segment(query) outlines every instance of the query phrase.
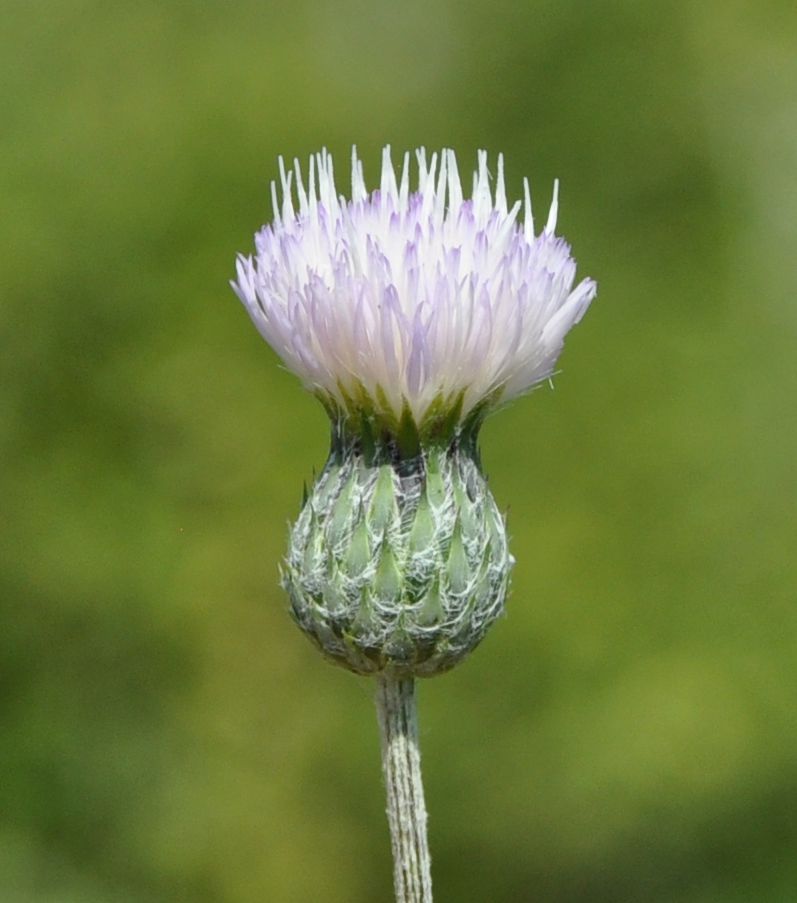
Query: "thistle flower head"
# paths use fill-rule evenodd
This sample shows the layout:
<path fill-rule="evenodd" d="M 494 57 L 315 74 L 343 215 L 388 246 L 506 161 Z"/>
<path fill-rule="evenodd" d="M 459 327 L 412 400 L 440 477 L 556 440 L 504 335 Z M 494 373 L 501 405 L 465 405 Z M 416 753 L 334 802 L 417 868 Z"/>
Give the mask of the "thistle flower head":
<path fill-rule="evenodd" d="M 480 151 L 470 199 L 464 198 L 455 156 L 449 149 L 428 158 L 423 149 L 416 151 L 417 176 L 411 189 L 411 156 L 405 153 L 398 177 L 385 147 L 379 189 L 367 192 L 361 162 L 353 151 L 350 201 L 337 194 L 331 157 L 325 150 L 311 158 L 305 185 L 298 161 L 289 172 L 280 159 L 281 190 L 272 182 L 274 222 L 257 233 L 255 257 L 239 257 L 234 288 L 261 333 L 283 360 L 323 402 L 334 418 L 360 422 L 364 416 L 390 431 L 408 414 L 422 435 L 451 428 L 532 387 L 551 375 L 569 329 L 579 321 L 596 292 L 595 283 L 587 278 L 574 287 L 576 266 L 567 243 L 555 234 L 558 204 L 556 183 L 546 225 L 535 233 L 528 181 L 523 202 L 507 203 L 501 155 L 492 191 L 486 151 Z"/>
<path fill-rule="evenodd" d="M 368 194 L 360 161 L 353 153 L 350 201 L 336 194 L 332 159 L 325 151 L 311 158 L 306 186 L 298 164 L 288 173 L 281 160 L 281 194 L 273 184 L 274 222 L 257 233 L 255 257 L 239 257 L 234 288 L 264 338 L 322 401 L 333 419 L 330 458 L 306 498 L 292 530 L 282 576 L 296 622 L 329 658 L 356 672 L 430 676 L 449 669 L 473 650 L 503 608 L 513 560 L 508 550 L 505 524 L 481 470 L 476 440 L 481 419 L 497 404 L 522 393 L 551 374 L 569 328 L 580 319 L 596 292 L 591 279 L 574 286 L 576 265 L 564 240 L 556 236 L 557 185 L 545 227 L 535 234 L 528 182 L 523 203 L 507 204 L 501 156 L 492 191 L 485 152 L 480 152 L 471 198 L 464 199 L 454 152 L 416 153 L 417 181 L 410 190 L 410 156 L 405 155 L 398 179 L 386 147 L 379 188 Z"/>

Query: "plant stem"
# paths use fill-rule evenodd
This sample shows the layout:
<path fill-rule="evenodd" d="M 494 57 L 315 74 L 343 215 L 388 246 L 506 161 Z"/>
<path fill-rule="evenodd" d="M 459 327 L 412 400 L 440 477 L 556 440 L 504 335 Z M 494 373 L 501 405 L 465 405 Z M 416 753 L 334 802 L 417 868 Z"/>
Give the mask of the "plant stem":
<path fill-rule="evenodd" d="M 418 736 L 415 682 L 413 678 L 400 679 L 384 675 L 377 678 L 376 702 L 381 735 L 382 763 L 387 796 L 387 810 L 394 863 L 394 884 L 397 903 L 432 903 L 431 871 L 426 828 L 427 818 L 422 781 Z"/>

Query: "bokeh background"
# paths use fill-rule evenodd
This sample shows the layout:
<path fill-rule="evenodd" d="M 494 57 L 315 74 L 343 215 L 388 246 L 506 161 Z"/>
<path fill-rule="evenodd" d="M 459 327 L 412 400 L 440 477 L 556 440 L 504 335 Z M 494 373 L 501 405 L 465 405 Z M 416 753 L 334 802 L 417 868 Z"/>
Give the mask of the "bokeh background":
<path fill-rule="evenodd" d="M 3 0 L 0 36 L 0 489 L 0 898 L 6 903 L 354 903 L 391 899 L 391 873 L 371 686 L 324 663 L 289 621 L 276 569 L 305 478 L 325 460 L 326 417 L 258 336 L 227 285 L 235 257 L 270 214 L 268 187 L 279 154 L 304 156 L 326 144 L 346 182 L 350 144 L 356 143 L 374 180 L 381 147 L 453 146 L 467 172 L 479 147 L 505 152 L 511 190 L 529 173 L 539 210 L 546 209 L 553 177 L 562 179 L 561 231 L 572 241 L 582 274 L 599 280 L 600 297 L 570 338 L 555 382 L 493 418 L 483 432 L 483 456 L 497 499 L 507 509 L 517 563 L 508 614 L 467 664 L 422 686 L 422 737 L 437 895 L 440 901 L 775 903 L 797 899 L 797 727 L 795 246 L 797 215 L 797 9 L 792 2 L 596 0 L 592 2 L 250 2 Z"/>

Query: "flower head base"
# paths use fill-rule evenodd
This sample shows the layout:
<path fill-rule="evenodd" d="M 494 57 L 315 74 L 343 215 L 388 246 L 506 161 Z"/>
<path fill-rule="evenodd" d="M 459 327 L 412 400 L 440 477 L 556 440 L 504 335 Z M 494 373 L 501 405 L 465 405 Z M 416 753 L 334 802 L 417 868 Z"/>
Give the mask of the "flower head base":
<path fill-rule="evenodd" d="M 397 433 L 402 422 L 412 422 L 421 437 L 452 433 L 464 422 L 478 420 L 494 406 L 523 392 L 551 375 L 569 329 L 579 321 L 597 290 L 588 278 L 573 289 L 576 266 L 566 242 L 554 234 L 558 205 L 556 184 L 546 226 L 535 235 L 528 182 L 523 203 L 507 204 L 501 156 L 498 161 L 495 191 L 491 191 L 486 152 L 480 152 L 471 198 L 464 199 L 453 150 L 427 157 L 423 149 L 417 150 L 417 188 L 410 191 L 410 154 L 405 154 L 399 179 L 384 148 L 380 189 L 367 193 L 361 161 L 352 155 L 351 201 L 337 195 L 331 156 L 324 151 L 310 159 L 308 184 L 305 188 L 298 161 L 289 173 L 280 160 L 282 201 L 273 183 L 274 222 L 256 234 L 256 257 L 239 257 L 234 288 L 264 338 L 325 405 L 333 419 L 348 421 L 358 433 L 366 420 L 380 432 Z"/>
<path fill-rule="evenodd" d="M 283 568 L 283 584 L 290 597 L 293 618 L 329 659 L 359 674 L 389 673 L 395 676 L 432 676 L 450 669 L 476 647 L 503 608 L 512 562 L 508 549 L 505 524 L 480 469 L 475 450 L 456 442 L 451 448 L 429 447 L 419 457 L 399 463 L 366 461 L 357 444 L 341 436 L 291 530 L 290 549 Z"/>

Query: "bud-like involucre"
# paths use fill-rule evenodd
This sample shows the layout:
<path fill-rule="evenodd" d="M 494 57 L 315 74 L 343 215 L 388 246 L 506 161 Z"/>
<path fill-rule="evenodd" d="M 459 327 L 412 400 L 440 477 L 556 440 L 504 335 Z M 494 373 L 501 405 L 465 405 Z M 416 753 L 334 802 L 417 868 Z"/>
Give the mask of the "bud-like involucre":
<path fill-rule="evenodd" d="M 366 453 L 359 442 L 337 435 L 327 464 L 312 489 L 291 532 L 290 547 L 282 578 L 297 622 L 329 658 L 357 673 L 370 674 L 384 671 L 401 676 L 430 676 L 454 666 L 480 642 L 489 625 L 502 612 L 512 560 L 508 552 L 504 520 L 482 475 L 474 441 L 458 439 L 446 446 L 430 445 L 413 458 L 400 458 L 387 447 Z"/>

